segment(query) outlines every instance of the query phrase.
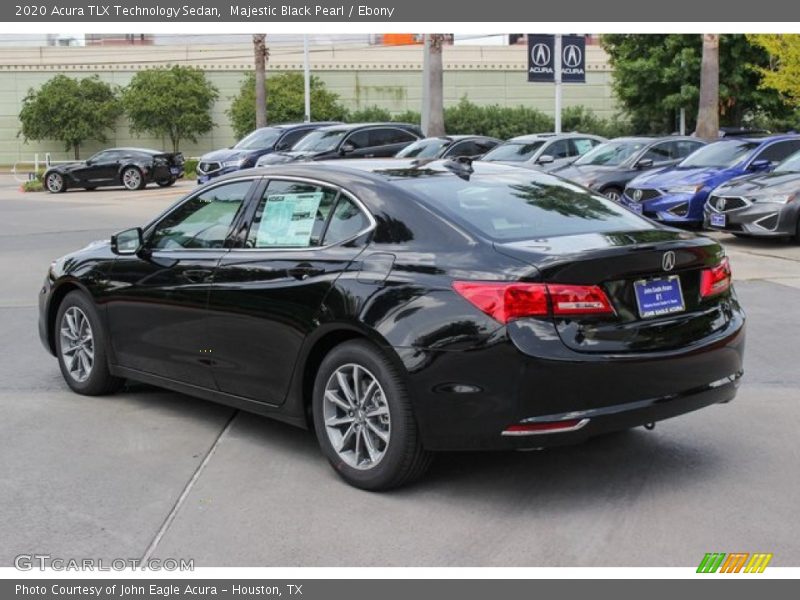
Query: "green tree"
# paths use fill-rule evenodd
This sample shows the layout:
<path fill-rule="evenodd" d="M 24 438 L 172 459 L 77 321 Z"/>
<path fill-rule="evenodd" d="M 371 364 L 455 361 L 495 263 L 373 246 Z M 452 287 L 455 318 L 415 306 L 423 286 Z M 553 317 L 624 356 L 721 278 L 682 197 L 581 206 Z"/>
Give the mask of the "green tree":
<path fill-rule="evenodd" d="M 753 65 L 756 71 L 760 73 L 762 77 L 761 87 L 777 91 L 796 105 L 800 103 L 800 34 L 757 34 L 748 36 L 749 40 L 765 50 L 771 58 L 769 65 Z"/>
<path fill-rule="evenodd" d="M 139 71 L 122 93 L 122 102 L 130 121 L 132 134 L 147 133 L 156 137 L 167 137 L 171 142 L 173 150 L 178 152 L 181 140 L 189 139 L 196 143 L 198 136 L 211 130 L 215 126 L 210 112 L 218 96 L 218 90 L 199 69 L 180 66 Z"/>
<path fill-rule="evenodd" d="M 62 75 L 57 75 L 45 83 L 37 90 L 30 89 L 23 100 L 19 118 L 22 126 L 19 133 L 26 141 L 57 140 L 63 142 L 67 150 L 73 150 L 75 159 L 79 158 L 81 144 L 91 139 L 103 142 L 108 141 L 104 131 L 111 128 L 122 111 L 121 105 L 112 86 L 102 81 L 96 76 L 89 77 L 78 80 Z"/>
<path fill-rule="evenodd" d="M 266 86 L 267 92 L 267 121 L 273 124 L 298 121 L 304 121 L 304 76 L 298 72 L 285 72 L 267 78 Z M 255 74 L 250 74 L 242 81 L 239 93 L 233 98 L 231 106 L 227 112 L 232 127 L 237 137 L 242 137 L 253 130 L 256 124 L 255 105 Z M 347 111 L 339 101 L 339 96 L 328 90 L 319 78 L 312 76 L 310 84 L 312 119 L 316 121 L 341 120 L 346 119 Z"/>
<path fill-rule="evenodd" d="M 629 115 L 634 129 L 639 132 L 670 132 L 676 129 L 676 113 L 681 108 L 686 109 L 688 131 L 694 130 L 697 116 L 702 50 L 702 36 L 695 34 L 609 34 L 603 36 L 602 43 L 609 56 L 613 71 L 613 87 L 618 100 Z M 763 75 L 749 65 L 769 66 L 769 55 L 763 48 L 749 41 L 745 35 L 720 35 L 719 48 L 720 77 L 719 81 L 720 125 L 743 125 L 759 114 L 781 119 L 791 113 L 791 109 L 776 91 L 759 87 Z"/>

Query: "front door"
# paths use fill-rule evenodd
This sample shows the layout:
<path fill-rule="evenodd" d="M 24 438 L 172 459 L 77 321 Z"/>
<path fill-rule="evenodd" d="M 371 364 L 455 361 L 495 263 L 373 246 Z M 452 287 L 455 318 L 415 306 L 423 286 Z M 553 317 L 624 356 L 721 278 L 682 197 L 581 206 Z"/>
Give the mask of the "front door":
<path fill-rule="evenodd" d="M 213 281 L 214 271 L 220 260 L 229 250 L 232 226 L 254 184 L 253 178 L 220 184 L 195 193 L 172 210 L 145 231 L 145 245 L 139 255 L 119 257 L 114 264 L 109 279 L 109 292 L 107 296 L 107 313 L 110 337 L 118 364 L 127 368 L 207 388 L 214 388 L 206 324 L 208 298 Z"/>

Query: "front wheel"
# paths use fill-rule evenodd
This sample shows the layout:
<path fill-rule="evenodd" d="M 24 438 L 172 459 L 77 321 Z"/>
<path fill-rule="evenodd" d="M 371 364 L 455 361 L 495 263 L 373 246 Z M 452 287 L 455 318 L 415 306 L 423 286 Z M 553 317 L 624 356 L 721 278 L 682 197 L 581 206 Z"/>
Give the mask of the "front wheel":
<path fill-rule="evenodd" d="M 62 193 L 66 191 L 67 187 L 66 181 L 60 173 L 53 172 L 46 175 L 45 180 L 46 189 L 51 193 Z"/>
<path fill-rule="evenodd" d="M 177 179 L 173 177 L 165 179 L 159 180 L 156 182 L 159 187 L 168 187 L 174 185 Z"/>
<path fill-rule="evenodd" d="M 334 348 L 323 360 L 316 377 L 313 394 L 313 413 L 315 429 L 321 449 L 333 467 L 344 480 L 358 488 L 375 491 L 388 489 L 407 484 L 421 476 L 430 464 L 431 454 L 422 447 L 416 421 L 404 381 L 398 370 L 377 347 L 365 341 L 358 340 L 344 343 Z"/>
<path fill-rule="evenodd" d="M 105 339 L 100 321 L 92 303 L 85 294 L 76 290 L 67 294 L 59 307 L 56 319 L 55 330 L 57 356 L 62 375 L 70 388 L 77 393 L 85 395 L 103 395 L 117 390 L 122 385 L 122 380 L 111 375 L 109 370 Z"/>
<path fill-rule="evenodd" d="M 604 196 L 613 201 L 619 203 L 621 200 L 622 194 L 622 190 L 617 187 L 607 187 L 601 192 Z"/>
<path fill-rule="evenodd" d="M 141 171 L 135 167 L 126 167 L 121 174 L 122 185 L 127 189 L 132 191 L 144 188 L 146 184 Z"/>

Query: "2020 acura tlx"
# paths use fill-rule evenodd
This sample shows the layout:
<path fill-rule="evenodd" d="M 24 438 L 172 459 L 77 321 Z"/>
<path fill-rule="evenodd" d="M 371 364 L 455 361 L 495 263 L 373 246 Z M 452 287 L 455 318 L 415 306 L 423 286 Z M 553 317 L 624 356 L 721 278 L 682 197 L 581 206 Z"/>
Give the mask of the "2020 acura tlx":
<path fill-rule="evenodd" d="M 80 394 L 104 394 L 116 390 L 124 379 L 139 380 L 313 429 L 330 464 L 350 484 L 373 491 L 403 485 L 422 474 L 435 450 L 520 449 L 578 442 L 599 433 L 638 426 L 733 399 L 742 371 L 745 318 L 733 288 L 727 259 L 717 241 L 650 221 L 593 192 L 544 173 L 481 162 L 395 159 L 296 163 L 237 172 L 198 188 L 147 225 L 125 231 L 54 261 L 40 292 L 40 335 L 47 349 L 56 356 L 67 385 Z"/>

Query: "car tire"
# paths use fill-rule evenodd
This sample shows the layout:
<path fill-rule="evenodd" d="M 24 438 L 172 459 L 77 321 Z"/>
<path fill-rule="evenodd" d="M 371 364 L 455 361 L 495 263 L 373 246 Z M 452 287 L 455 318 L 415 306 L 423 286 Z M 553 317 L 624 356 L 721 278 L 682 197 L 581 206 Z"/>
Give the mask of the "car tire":
<path fill-rule="evenodd" d="M 137 167 L 126 167 L 121 174 L 121 181 L 123 186 L 127 189 L 133 191 L 140 190 L 144 188 L 146 184 L 143 174 Z"/>
<path fill-rule="evenodd" d="M 404 379 L 399 370 L 383 353 L 379 348 L 364 340 L 352 340 L 335 347 L 322 361 L 315 380 L 312 410 L 315 430 L 322 451 L 336 472 L 348 483 L 358 488 L 373 491 L 386 490 L 408 484 L 421 476 L 429 466 L 432 455 L 422 447 L 417 425 Z"/>
<path fill-rule="evenodd" d="M 621 202 L 623 192 L 620 188 L 613 186 L 605 187 L 601 192 L 605 197 L 617 203 Z"/>
<path fill-rule="evenodd" d="M 67 189 L 67 183 L 63 175 L 56 172 L 52 172 L 45 175 L 45 186 L 50 193 L 64 193 Z"/>
<path fill-rule="evenodd" d="M 175 184 L 176 182 L 176 178 L 172 177 L 171 178 L 165 179 L 160 180 L 156 182 L 159 187 L 169 187 Z"/>
<path fill-rule="evenodd" d="M 109 370 L 105 334 L 93 303 L 83 292 L 75 290 L 65 296 L 58 309 L 55 324 L 55 346 L 60 369 L 67 384 L 74 392 L 84 395 L 102 395 L 112 393 L 121 387 L 123 380 L 112 375 Z"/>

